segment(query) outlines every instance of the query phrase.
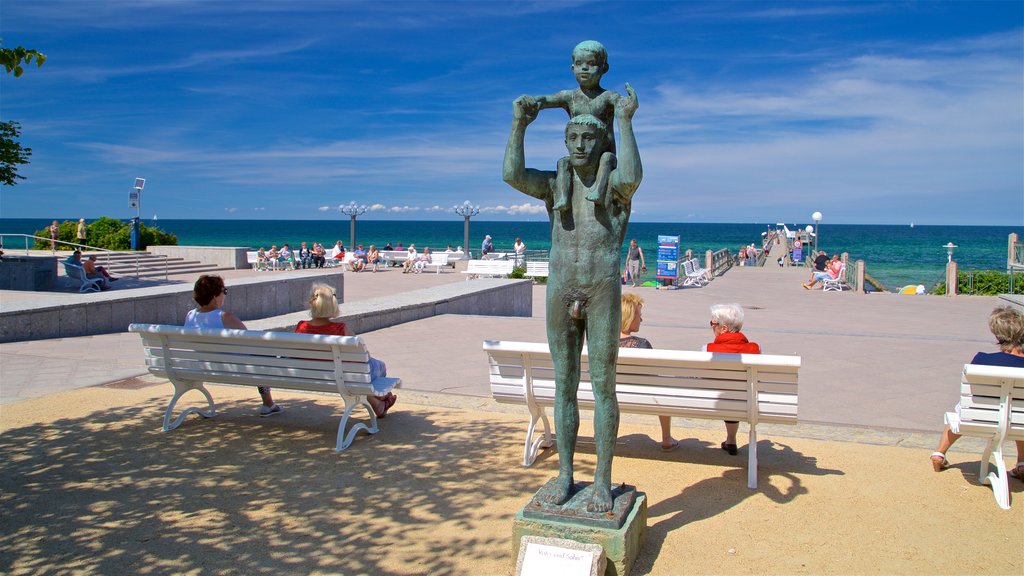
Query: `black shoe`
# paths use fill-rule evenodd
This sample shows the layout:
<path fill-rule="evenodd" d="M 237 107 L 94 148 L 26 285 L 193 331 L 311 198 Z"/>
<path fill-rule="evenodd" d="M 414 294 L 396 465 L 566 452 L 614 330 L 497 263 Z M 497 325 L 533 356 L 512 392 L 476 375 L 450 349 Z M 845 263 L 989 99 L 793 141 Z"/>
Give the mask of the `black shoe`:
<path fill-rule="evenodd" d="M 724 442 L 721 445 L 721 449 L 725 450 L 729 455 L 737 455 L 738 449 L 736 444 L 731 444 Z"/>

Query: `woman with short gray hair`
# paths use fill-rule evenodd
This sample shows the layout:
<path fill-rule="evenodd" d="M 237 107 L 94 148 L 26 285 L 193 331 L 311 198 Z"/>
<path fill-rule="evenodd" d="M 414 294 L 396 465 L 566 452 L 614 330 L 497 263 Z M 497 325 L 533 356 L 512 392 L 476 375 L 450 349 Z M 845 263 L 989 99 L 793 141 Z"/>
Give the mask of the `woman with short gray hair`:
<path fill-rule="evenodd" d="M 711 352 L 749 354 L 760 354 L 760 348 L 758 344 L 750 342 L 741 331 L 745 315 L 742 308 L 739 304 L 715 304 L 710 307 L 711 316 L 710 325 L 715 335 L 715 340 L 704 347 L 704 351 Z M 731 455 L 736 455 L 738 451 L 736 437 L 739 421 L 725 421 L 727 433 L 727 438 L 720 447 Z"/>

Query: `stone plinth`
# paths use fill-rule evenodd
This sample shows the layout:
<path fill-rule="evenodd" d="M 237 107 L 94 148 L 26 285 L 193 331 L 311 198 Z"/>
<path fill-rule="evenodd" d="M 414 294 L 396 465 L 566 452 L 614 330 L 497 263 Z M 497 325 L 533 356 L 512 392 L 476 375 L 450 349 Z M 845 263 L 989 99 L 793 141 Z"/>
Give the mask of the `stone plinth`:
<path fill-rule="evenodd" d="M 625 513 L 620 527 L 615 528 L 598 526 L 591 523 L 583 524 L 587 520 L 573 521 L 560 520 L 548 515 L 531 518 L 527 508 L 534 506 L 533 500 L 516 514 L 513 524 L 513 558 L 519 558 L 521 541 L 524 536 L 535 536 L 565 539 L 587 544 L 596 544 L 602 547 L 607 559 L 605 576 L 628 576 L 646 537 L 647 507 L 646 495 L 627 486 L 632 491 L 633 504 Z M 576 496 L 589 498 L 586 493 L 581 493 Z"/>
<path fill-rule="evenodd" d="M 5 256 L 0 263 L 0 290 L 46 291 L 52 290 L 57 276 L 57 258 L 48 256 Z"/>

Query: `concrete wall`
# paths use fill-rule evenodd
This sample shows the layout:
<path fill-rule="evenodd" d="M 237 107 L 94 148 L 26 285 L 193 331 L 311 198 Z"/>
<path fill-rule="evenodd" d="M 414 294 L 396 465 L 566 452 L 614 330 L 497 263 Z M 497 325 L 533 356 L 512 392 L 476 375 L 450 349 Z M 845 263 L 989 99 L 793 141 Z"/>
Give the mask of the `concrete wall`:
<path fill-rule="evenodd" d="M 349 325 L 356 335 L 442 314 L 454 314 L 531 317 L 533 305 L 532 281 L 527 280 L 479 279 L 468 282 L 449 284 L 360 301 L 342 304 L 343 314 L 337 319 Z M 310 319 L 308 310 L 297 313 L 260 320 L 247 324 L 251 329 L 291 331 L 298 321 Z"/>
<path fill-rule="evenodd" d="M 181 258 L 187 261 L 197 261 L 207 264 L 215 264 L 222 268 L 244 269 L 251 267 L 247 262 L 246 252 L 251 249 L 247 247 L 214 247 L 192 246 L 169 246 L 157 245 L 148 247 L 147 251 L 156 255 L 161 255 L 173 258 Z"/>
<path fill-rule="evenodd" d="M 46 339 L 123 332 L 132 323 L 182 324 L 187 312 L 197 306 L 192 299 L 192 286 L 187 283 L 127 291 L 110 291 L 99 293 L 61 295 L 65 303 L 34 307 L 30 304 L 5 306 L 0 318 L 0 342 Z M 271 281 L 265 277 L 232 279 L 229 283 L 230 290 L 226 307 L 244 321 L 286 314 L 306 310 L 308 295 L 314 283 L 324 282 L 336 288 L 338 294 L 343 294 L 344 281 L 341 273 L 333 275 L 295 273 L 287 275 L 275 275 Z"/>
<path fill-rule="evenodd" d="M 0 290 L 48 291 L 53 288 L 57 275 L 57 258 L 50 256 L 5 256 L 0 263 Z"/>

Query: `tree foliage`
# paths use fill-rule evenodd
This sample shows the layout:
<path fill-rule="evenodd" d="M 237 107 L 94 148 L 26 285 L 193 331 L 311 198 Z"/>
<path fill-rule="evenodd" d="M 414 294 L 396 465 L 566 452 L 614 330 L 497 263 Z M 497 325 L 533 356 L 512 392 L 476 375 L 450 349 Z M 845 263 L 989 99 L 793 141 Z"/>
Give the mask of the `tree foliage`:
<path fill-rule="evenodd" d="M 0 184 L 10 186 L 16 185 L 18 180 L 26 177 L 17 174 L 18 165 L 30 163 L 28 159 L 32 153 L 31 148 L 23 148 L 18 140 L 20 136 L 20 124 L 12 121 L 0 122 Z M 24 71 L 22 64 L 29 64 L 34 61 L 38 68 L 42 66 L 46 59 L 45 55 L 33 49 L 27 49 L 22 46 L 14 48 L 0 48 L 0 62 L 5 68 L 7 73 L 12 73 L 16 77 L 20 77 Z"/>
<path fill-rule="evenodd" d="M 33 49 L 27 49 L 22 46 L 14 48 L 0 48 L 0 62 L 5 68 L 7 73 L 12 73 L 16 77 L 20 77 L 24 71 L 22 64 L 29 64 L 35 61 L 38 68 L 42 66 L 46 59 L 45 55 Z"/>
<path fill-rule="evenodd" d="M 102 217 L 87 225 L 87 244 L 92 247 L 114 250 L 130 250 L 130 227 L 128 222 L 106 217 Z M 140 221 L 140 232 L 141 250 L 151 245 L 178 245 L 177 236 L 157 228 L 147 226 Z M 58 240 L 71 243 L 78 243 L 77 234 L 77 221 L 65 221 L 59 224 Z M 36 239 L 34 248 L 38 250 L 47 250 L 51 248 L 51 241 Z M 48 227 L 35 232 L 35 236 L 48 239 L 50 236 Z M 58 250 L 73 250 L 73 246 L 58 244 Z"/>
<path fill-rule="evenodd" d="M 17 173 L 17 166 L 21 164 L 28 164 L 32 152 L 31 148 L 25 147 L 23 148 L 18 140 L 20 136 L 20 124 L 13 121 L 0 122 L 0 184 L 11 186 L 17 184 L 17 180 L 26 178 Z"/>

